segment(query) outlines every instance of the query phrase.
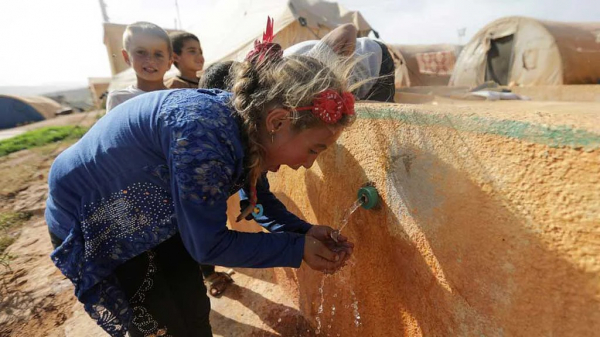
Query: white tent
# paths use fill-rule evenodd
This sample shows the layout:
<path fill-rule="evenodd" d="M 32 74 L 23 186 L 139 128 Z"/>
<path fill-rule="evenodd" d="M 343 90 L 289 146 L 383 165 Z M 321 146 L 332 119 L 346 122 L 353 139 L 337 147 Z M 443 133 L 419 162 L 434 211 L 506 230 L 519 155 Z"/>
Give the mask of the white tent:
<path fill-rule="evenodd" d="M 345 23 L 352 23 L 359 29 L 359 36 L 366 36 L 371 30 L 370 26 L 359 12 L 347 10 L 337 3 L 318 0 L 255 0 L 251 1 L 235 0 L 224 0 L 218 2 L 211 11 L 211 15 L 198 24 L 188 27 L 187 31 L 199 36 L 205 57 L 205 67 L 216 62 L 230 60 L 242 60 L 253 47 L 254 41 L 263 35 L 268 15 L 274 19 L 275 42 L 279 43 L 284 49 L 302 41 L 319 39 L 336 27 Z M 114 76 L 109 89 L 112 90 L 125 87 L 135 82 L 135 74 L 129 69 Z M 166 79 L 175 74 L 176 70 L 172 69 L 165 77 Z"/>
<path fill-rule="evenodd" d="M 219 1 L 213 12 L 220 14 L 212 16 L 212 22 L 190 27 L 189 31 L 200 37 L 206 56 L 207 65 L 218 61 L 233 60 L 241 60 L 252 49 L 254 41 L 261 36 L 265 28 L 267 16 L 274 18 L 275 42 L 279 43 L 284 48 L 303 41 L 319 39 L 337 26 L 347 23 L 352 23 L 359 29 L 359 36 L 366 36 L 372 29 L 359 12 L 347 10 L 337 3 L 318 0 L 274 0 L 230 1 Z M 210 32 L 206 27 L 211 27 Z"/>
<path fill-rule="evenodd" d="M 594 84 L 600 82 L 600 23 L 567 23 L 544 21 L 522 17 L 507 17 L 495 21 L 482 28 L 463 49 L 456 63 L 450 82 L 451 86 L 476 86 L 491 80 L 503 85 L 551 85 L 574 84 Z"/>

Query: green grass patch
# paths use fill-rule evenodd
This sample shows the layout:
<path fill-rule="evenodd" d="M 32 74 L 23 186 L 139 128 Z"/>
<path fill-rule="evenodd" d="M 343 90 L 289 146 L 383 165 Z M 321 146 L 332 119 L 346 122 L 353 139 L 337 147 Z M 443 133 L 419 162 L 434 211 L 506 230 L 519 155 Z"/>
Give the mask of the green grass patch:
<path fill-rule="evenodd" d="M 88 129 L 80 126 L 54 126 L 50 127 L 46 127 L 26 132 L 20 135 L 4 140 L 0 141 L 0 157 L 5 156 L 11 153 L 26 149 L 37 147 L 64 140 L 77 139 L 83 136 Z"/>
<path fill-rule="evenodd" d="M 15 238 L 10 236 L 4 235 L 5 236 L 0 236 L 0 256 L 3 256 L 3 252 L 16 240 Z"/>
<path fill-rule="evenodd" d="M 14 229 L 20 226 L 31 218 L 32 214 L 31 213 L 11 212 L 4 213 L 0 213 L 0 254 L 1 256 L 8 247 L 15 241 L 15 237 L 10 235 L 10 230 Z"/>
<path fill-rule="evenodd" d="M 11 235 L 11 231 L 13 231 L 22 225 L 32 217 L 32 213 L 14 212 L 6 212 L 4 213 L 0 213 L 0 264 L 6 268 L 10 269 L 10 261 L 15 257 L 11 255 L 4 252 L 16 239 L 17 235 Z"/>

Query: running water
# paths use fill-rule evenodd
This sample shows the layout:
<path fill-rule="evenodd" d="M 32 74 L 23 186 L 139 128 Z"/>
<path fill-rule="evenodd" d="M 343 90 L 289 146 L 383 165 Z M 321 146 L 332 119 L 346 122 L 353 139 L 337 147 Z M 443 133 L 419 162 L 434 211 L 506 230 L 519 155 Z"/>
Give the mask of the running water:
<path fill-rule="evenodd" d="M 348 224 L 350 216 L 360 207 L 361 207 L 364 202 L 364 199 L 360 198 L 359 197 L 352 205 L 348 210 L 345 215 L 341 222 L 339 229 L 331 233 L 331 238 L 335 241 L 337 242 L 337 239 L 340 234 L 347 224 Z"/>
<path fill-rule="evenodd" d="M 358 300 L 353 290 L 350 290 L 353 300 L 352 306 L 354 319 L 354 323 L 357 328 L 361 325 L 361 318 L 358 306 Z"/>
<path fill-rule="evenodd" d="M 323 313 L 324 297 L 323 289 L 325 281 L 325 277 L 323 277 L 321 281 L 321 284 L 319 288 L 320 298 L 321 296 L 320 306 L 319 306 L 316 319 L 317 323 L 317 327 L 315 332 L 317 335 L 320 334 L 322 325 L 320 315 Z"/>
<path fill-rule="evenodd" d="M 365 200 L 359 197 L 346 212 L 339 226 L 339 229 L 332 232 L 330 237 L 337 242 L 338 237 L 348 223 L 351 216 L 356 210 L 364 204 Z M 316 317 L 317 326 L 315 332 L 318 336 L 324 329 L 324 322 L 321 317 L 324 313 L 324 304 L 325 300 L 323 291 L 325 280 L 328 276 L 323 277 L 319 289 L 320 301 Z M 358 306 L 358 300 L 354 291 L 350 288 L 350 293 L 352 300 L 352 304 L 344 306 L 347 308 L 351 308 L 355 327 L 358 328 L 361 324 L 361 318 Z M 329 325 L 327 323 L 327 332 L 331 329 L 336 312 L 336 308 L 334 304 L 332 304 L 331 308 Z M 341 283 L 346 284 L 345 277 L 340 276 Z M 332 297 L 337 297 L 337 291 Z M 338 332 L 337 337 L 341 336 Z M 328 332 L 326 336 L 330 336 Z"/>

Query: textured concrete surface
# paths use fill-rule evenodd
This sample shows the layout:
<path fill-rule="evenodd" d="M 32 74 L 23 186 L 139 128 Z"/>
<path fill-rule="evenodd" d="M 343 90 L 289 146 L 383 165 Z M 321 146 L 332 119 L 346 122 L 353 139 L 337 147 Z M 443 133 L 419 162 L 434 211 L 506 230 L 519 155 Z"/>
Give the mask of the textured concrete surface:
<path fill-rule="evenodd" d="M 600 85 L 573 85 L 551 86 L 540 86 L 518 87 L 509 87 L 513 92 L 518 94 L 527 96 L 536 101 L 565 101 L 580 102 L 584 101 L 595 102 L 600 102 Z"/>
<path fill-rule="evenodd" d="M 368 181 L 374 183 L 383 198 L 379 210 L 358 210 L 344 231 L 356 244 L 355 255 L 342 273 L 327 277 L 304 267 L 298 270 L 275 269 L 278 282 L 287 282 L 285 288 L 318 334 L 326 336 L 597 336 L 600 330 L 600 135 L 600 103 L 569 104 L 536 102 L 471 102 L 452 106 L 373 104 L 358 107 L 360 119 L 340 139 L 337 146 L 326 151 L 310 170 L 283 170 L 269 177 L 272 188 L 289 209 L 313 223 L 337 226 L 355 198 L 357 189 Z M 255 230 L 255 224 L 240 223 L 231 225 L 239 229 Z M 237 215 L 239 208 L 231 200 L 230 216 Z"/>

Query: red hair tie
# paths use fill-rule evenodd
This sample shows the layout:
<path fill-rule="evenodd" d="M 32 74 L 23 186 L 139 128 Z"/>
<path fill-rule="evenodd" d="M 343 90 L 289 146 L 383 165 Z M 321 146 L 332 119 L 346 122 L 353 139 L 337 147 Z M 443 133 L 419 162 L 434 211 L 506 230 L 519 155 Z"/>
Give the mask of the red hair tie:
<path fill-rule="evenodd" d="M 268 16 L 266 29 L 263 35 L 262 41 L 256 40 L 254 43 L 254 49 L 249 52 L 246 57 L 245 60 L 252 62 L 261 62 L 265 59 L 280 59 L 283 55 L 283 51 L 280 45 L 276 43 L 273 43 L 274 36 L 273 32 L 273 28 L 274 20 Z"/>
<path fill-rule="evenodd" d="M 295 111 L 311 110 L 314 115 L 327 124 L 332 124 L 336 123 L 341 119 L 343 115 L 354 115 L 355 113 L 354 109 L 355 97 L 349 92 L 345 92 L 340 95 L 338 92 L 332 89 L 328 89 L 318 94 L 316 98 L 313 101 L 313 105 L 311 106 L 296 108 Z"/>

